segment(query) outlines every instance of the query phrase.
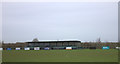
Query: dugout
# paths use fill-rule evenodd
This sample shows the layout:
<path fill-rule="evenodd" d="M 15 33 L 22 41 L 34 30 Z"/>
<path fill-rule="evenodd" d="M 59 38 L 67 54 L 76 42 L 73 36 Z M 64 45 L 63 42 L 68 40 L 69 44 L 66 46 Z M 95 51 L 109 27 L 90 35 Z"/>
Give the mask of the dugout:
<path fill-rule="evenodd" d="M 96 47 L 89 47 L 89 49 L 96 49 Z"/>

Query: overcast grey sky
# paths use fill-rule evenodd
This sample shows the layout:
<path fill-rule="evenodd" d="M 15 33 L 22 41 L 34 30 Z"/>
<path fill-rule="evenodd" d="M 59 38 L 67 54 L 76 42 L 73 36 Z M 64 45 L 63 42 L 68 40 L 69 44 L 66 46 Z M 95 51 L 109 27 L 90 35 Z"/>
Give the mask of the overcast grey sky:
<path fill-rule="evenodd" d="M 83 41 L 96 41 L 96 39 L 100 37 L 102 41 L 117 41 L 118 39 L 118 10 L 117 3 L 111 2 L 100 2 L 102 3 L 94 2 L 95 3 L 90 2 L 76 3 L 75 2 L 69 3 L 70 2 L 58 3 L 56 2 L 52 3 L 53 2 L 45 3 L 40 2 L 38 3 L 26 3 L 18 2 L 20 3 L 15 2 L 17 3 L 3 3 L 3 10 L 2 8 L 3 14 L 3 35 L 3 40 L 6 42 L 26 41 L 31 40 L 34 38 L 38 38 L 40 40 L 68 40 L 75 39 Z"/>

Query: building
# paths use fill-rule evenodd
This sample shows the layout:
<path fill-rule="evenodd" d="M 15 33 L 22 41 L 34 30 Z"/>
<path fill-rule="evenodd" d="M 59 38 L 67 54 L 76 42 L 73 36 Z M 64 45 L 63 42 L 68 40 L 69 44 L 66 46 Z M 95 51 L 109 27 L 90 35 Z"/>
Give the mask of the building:
<path fill-rule="evenodd" d="M 65 49 L 67 47 L 72 47 L 74 49 L 79 48 L 77 47 L 81 47 L 80 46 L 81 41 L 41 41 L 33 42 L 35 41 L 31 42 L 26 42 L 28 45 L 25 47 L 31 47 L 29 48 L 37 47 L 41 47 L 39 48 L 43 49 L 47 47 L 50 49 Z"/>

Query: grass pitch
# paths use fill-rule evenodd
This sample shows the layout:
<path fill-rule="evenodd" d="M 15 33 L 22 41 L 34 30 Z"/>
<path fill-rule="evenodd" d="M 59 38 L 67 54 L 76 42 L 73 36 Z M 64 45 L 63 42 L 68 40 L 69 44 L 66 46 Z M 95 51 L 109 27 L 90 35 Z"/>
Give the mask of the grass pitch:
<path fill-rule="evenodd" d="M 38 50 L 40 51 L 35 50 L 37 51 L 33 50 L 26 51 L 24 50 L 8 50 L 10 51 L 4 50 L 3 52 L 2 59 L 3 57 L 2 61 L 5 62 L 118 62 L 118 50 L 113 49 L 107 50 L 98 49 L 94 50 L 85 49 L 81 49 L 79 50 Z"/>

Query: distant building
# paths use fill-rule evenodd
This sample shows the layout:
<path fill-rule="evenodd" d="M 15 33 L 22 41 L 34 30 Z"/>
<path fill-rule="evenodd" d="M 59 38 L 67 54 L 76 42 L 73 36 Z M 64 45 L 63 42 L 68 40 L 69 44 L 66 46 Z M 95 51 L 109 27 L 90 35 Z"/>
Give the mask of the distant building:
<path fill-rule="evenodd" d="M 80 45 L 81 41 L 39 41 L 37 42 L 25 42 L 29 45 L 26 47 L 40 47 L 42 49 L 46 48 L 44 47 L 49 47 L 51 49 L 64 49 L 66 47 L 71 47 L 76 48 L 80 47 Z"/>

